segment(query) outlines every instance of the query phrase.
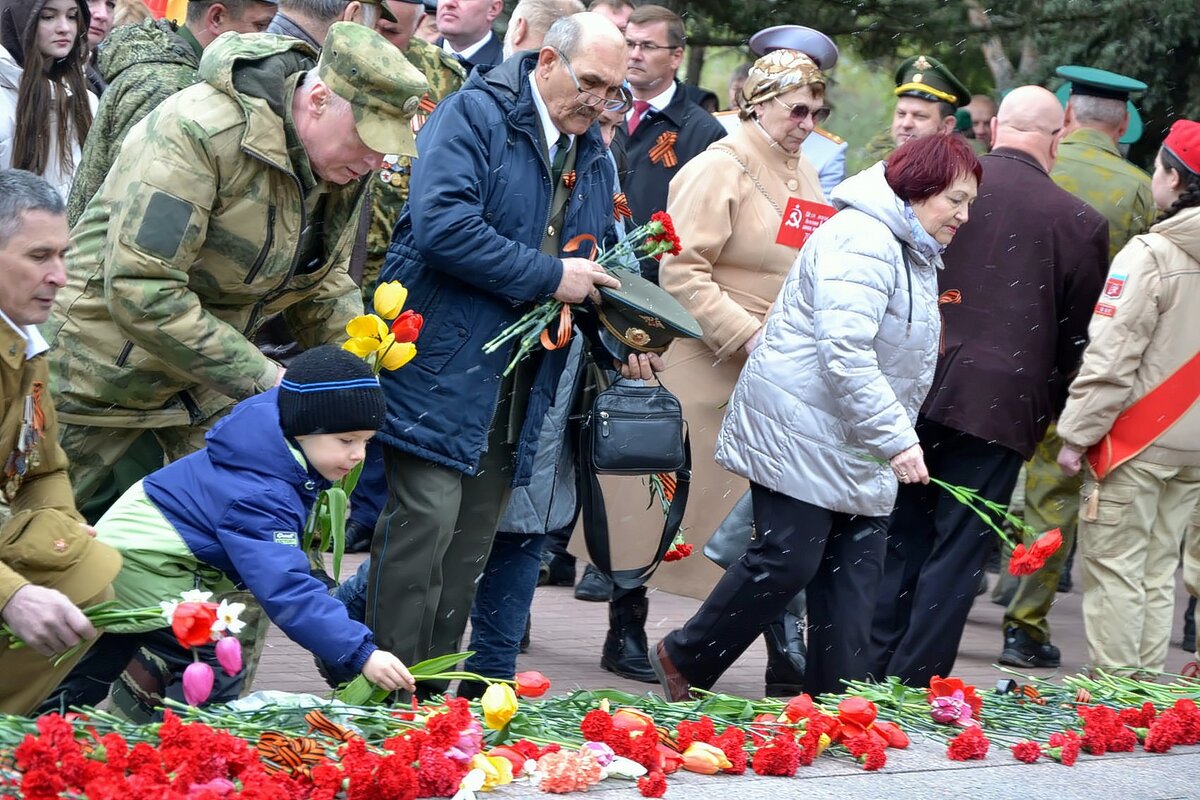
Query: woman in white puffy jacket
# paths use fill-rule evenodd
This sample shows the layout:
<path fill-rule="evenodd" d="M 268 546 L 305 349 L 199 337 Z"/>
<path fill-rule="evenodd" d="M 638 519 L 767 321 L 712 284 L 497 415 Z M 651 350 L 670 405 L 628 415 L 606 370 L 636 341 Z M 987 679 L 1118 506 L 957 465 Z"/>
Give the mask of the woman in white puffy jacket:
<path fill-rule="evenodd" d="M 900 481 L 929 481 L 913 424 L 933 378 L 940 332 L 936 270 L 941 266 L 941 253 L 962 224 L 977 193 L 981 167 L 970 147 L 958 136 L 936 135 L 908 142 L 883 162 L 840 184 L 830 197 L 839 211 L 810 237 L 800 252 L 735 388 L 717 443 L 716 461 L 750 481 L 756 534 L 746 554 L 731 566 L 695 615 L 651 650 L 651 660 L 670 700 L 682 699 L 690 686 L 709 688 L 799 590 L 808 591 L 809 637 L 805 690 L 813 694 L 841 691 L 841 680 L 865 678 L 872 615 L 885 554 L 885 530 Z"/>
<path fill-rule="evenodd" d="M 0 0 L 0 168 L 24 169 L 45 178 L 66 199 L 98 101 L 87 89 L 85 70 L 90 13 L 86 2 L 79 0 Z"/>

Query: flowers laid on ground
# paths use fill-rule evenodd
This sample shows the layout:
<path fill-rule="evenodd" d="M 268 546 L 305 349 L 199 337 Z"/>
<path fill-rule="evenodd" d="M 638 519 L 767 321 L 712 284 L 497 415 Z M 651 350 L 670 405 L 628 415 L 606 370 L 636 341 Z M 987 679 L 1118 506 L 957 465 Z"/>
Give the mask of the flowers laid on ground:
<path fill-rule="evenodd" d="M 342 347 L 367 361 L 376 375 L 385 370 L 392 371 L 405 366 L 417 355 L 416 341 L 424 324 L 423 315 L 404 308 L 409 292 L 398 280 L 377 285 L 373 298 L 374 312 L 355 317 L 346 326 L 347 340 Z M 339 580 L 345 544 L 345 522 L 350 496 L 358 482 L 362 469 L 361 461 L 353 470 L 321 493 L 305 526 L 302 548 L 315 560 L 324 552 L 333 550 L 333 579 Z"/>
<path fill-rule="evenodd" d="M 755 701 L 699 691 L 688 702 L 676 703 L 609 690 L 583 691 L 536 702 L 497 689 L 485 703 L 452 698 L 403 707 L 330 705 L 322 708 L 280 706 L 243 713 L 217 707 L 168 709 L 161 724 L 139 726 L 95 710 L 32 719 L 0 717 L 0 794 L 29 800 L 158 797 L 167 800 L 328 800 L 444 798 L 471 800 L 517 782 L 551 794 L 584 791 L 604 780 L 626 780 L 645 797 L 664 797 L 680 769 L 713 780 L 734 780 L 749 769 L 763 776 L 792 777 L 820 757 L 846 760 L 868 771 L 887 769 L 887 750 L 908 746 L 908 732 L 946 742 L 946 757 L 956 760 L 993 760 L 1002 755 L 1027 764 L 1049 759 L 1070 767 L 1082 756 L 1139 748 L 1152 753 L 1200 743 L 1200 681 L 1181 679 L 1165 685 L 1103 675 L 1069 677 L 1059 686 L 1040 681 L 982 692 L 956 678 L 935 678 L 927 689 L 908 688 L 893 680 L 880 684 L 852 683 L 845 695 Z M 205 597 L 168 605 L 176 636 L 196 643 L 215 626 L 237 624 L 236 613 L 221 614 Z M 972 725 L 936 721 L 929 711 L 947 697 L 970 708 Z M 531 685 L 541 689 L 542 680 L 527 675 L 496 686 Z"/>
<path fill-rule="evenodd" d="M 184 697 L 189 705 L 200 705 L 211 695 L 215 680 L 215 674 L 210 664 L 200 661 L 197 648 L 215 642 L 216 658 L 223 671 L 230 676 L 238 674 L 242 667 L 241 645 L 235 635 L 245 626 L 239 616 L 245 609 L 245 604 L 222 600 L 219 604 L 211 602 L 212 593 L 196 590 L 183 593 L 181 601 L 162 601 L 160 614 L 165 617 L 180 646 L 193 651 L 194 661 L 185 668 L 182 678 Z"/>
<path fill-rule="evenodd" d="M 574 253 L 589 244 L 593 250 L 587 257 L 610 271 L 619 279 L 621 270 L 636 269 L 637 260 L 646 258 L 661 259 L 664 254 L 679 254 L 681 245 L 670 216 L 665 212 L 654 212 L 650 221 L 630 231 L 608 250 L 600 250 L 595 236 L 588 234 L 577 235 L 563 247 L 563 253 Z M 561 301 L 552 298 L 536 306 L 484 345 L 484 352 L 490 354 L 507 347 L 513 355 L 503 374 L 508 375 L 519 361 L 540 344 L 547 349 L 553 350 L 566 345 L 571 335 L 571 309 L 579 306 L 567 306 Z M 557 320 L 557 332 L 552 336 L 547 328 Z"/>

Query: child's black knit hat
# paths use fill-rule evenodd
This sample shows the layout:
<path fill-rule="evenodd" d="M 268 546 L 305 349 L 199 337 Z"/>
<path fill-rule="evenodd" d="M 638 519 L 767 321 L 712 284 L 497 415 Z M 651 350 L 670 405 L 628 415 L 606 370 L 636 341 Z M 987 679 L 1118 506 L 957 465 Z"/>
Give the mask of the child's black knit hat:
<path fill-rule="evenodd" d="M 366 362 L 354 354 L 332 345 L 324 345 L 303 352 L 290 363 L 277 392 L 281 428 L 285 435 L 293 437 L 301 435 L 355 431 L 378 430 L 385 418 L 386 402 L 378 380 Z"/>

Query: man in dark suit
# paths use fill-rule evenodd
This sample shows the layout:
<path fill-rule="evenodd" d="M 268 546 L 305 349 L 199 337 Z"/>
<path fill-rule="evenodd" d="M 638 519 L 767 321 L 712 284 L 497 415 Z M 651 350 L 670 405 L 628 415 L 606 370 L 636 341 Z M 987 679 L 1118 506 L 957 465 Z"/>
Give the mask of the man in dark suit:
<path fill-rule="evenodd" d="M 930 474 L 950 483 L 968 487 L 990 502 L 1007 505 L 1022 463 L 1029 459 L 1066 400 L 1067 386 L 1083 352 L 1093 308 L 1105 280 L 1108 263 L 1108 222 L 1099 212 L 1055 184 L 1050 176 L 1064 125 L 1064 110 L 1051 93 L 1037 86 L 1025 86 L 1008 93 L 991 125 L 994 150 L 982 157 L 983 179 L 969 220 L 946 250 L 939 280 L 943 318 L 943 351 L 916 427 Z M 878 679 L 893 675 L 909 686 L 926 686 L 933 675 L 951 675 L 962 633 L 995 535 L 970 509 L 933 484 L 908 483 L 901 473 L 901 486 L 889 527 L 884 579 L 879 589 L 872 634 L 871 673 Z"/>
<path fill-rule="evenodd" d="M 634 105 L 627 115 L 627 124 L 617 132 L 617 147 L 626 152 L 627 168 L 621 179 L 621 184 L 628 198 L 634 226 L 646 223 L 654 212 L 666 209 L 669 182 L 686 162 L 725 135 L 723 126 L 692 100 L 674 76 L 683 59 L 685 39 L 683 20 L 670 9 L 655 5 L 641 5 L 629 18 L 625 34 L 630 51 L 626 78 L 634 96 Z M 641 263 L 644 276 L 657 282 L 658 262 L 652 258 Z"/>
<path fill-rule="evenodd" d="M 438 30 L 442 37 L 437 43 L 444 51 L 458 59 L 469 72 L 474 66 L 491 66 L 503 61 L 503 43 L 492 31 L 492 25 L 503 9 L 503 0 L 439 0 L 436 17 Z"/>

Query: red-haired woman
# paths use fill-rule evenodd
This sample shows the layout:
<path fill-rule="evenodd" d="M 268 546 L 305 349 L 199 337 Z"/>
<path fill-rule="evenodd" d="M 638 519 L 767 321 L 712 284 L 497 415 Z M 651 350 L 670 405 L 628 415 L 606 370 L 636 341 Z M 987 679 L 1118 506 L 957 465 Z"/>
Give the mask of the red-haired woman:
<path fill-rule="evenodd" d="M 809 644 L 804 689 L 813 694 L 841 691 L 841 680 L 865 678 L 875 592 L 883 570 L 886 525 L 900 481 L 929 481 L 913 423 L 933 379 L 940 331 L 936 270 L 941 266 L 941 253 L 967 219 L 982 171 L 978 161 L 964 139 L 939 134 L 907 143 L 881 163 L 838 185 L 830 199 L 840 211 L 813 234 L 801 250 L 737 384 L 717 442 L 716 461 L 750 480 L 756 535 L 746 554 L 731 566 L 692 619 L 653 648 L 650 659 L 670 700 L 684 699 L 689 685 L 708 689 L 800 590 L 808 592 Z"/>
<path fill-rule="evenodd" d="M 0 0 L 0 168 L 20 168 L 42 176 L 66 198 L 97 103 L 96 97 L 88 91 L 85 73 L 90 12 L 83 0 Z"/>

